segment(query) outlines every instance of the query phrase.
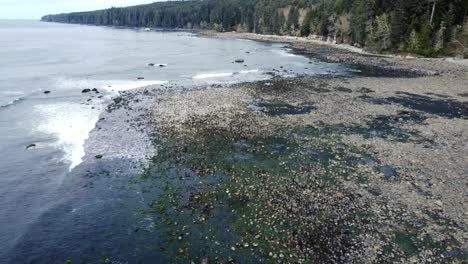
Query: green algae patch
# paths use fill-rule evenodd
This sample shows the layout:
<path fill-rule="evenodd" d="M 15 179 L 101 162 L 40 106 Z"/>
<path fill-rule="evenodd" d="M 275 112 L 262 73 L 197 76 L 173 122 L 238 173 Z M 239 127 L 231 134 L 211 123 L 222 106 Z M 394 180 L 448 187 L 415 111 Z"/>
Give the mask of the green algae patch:
<path fill-rule="evenodd" d="M 231 130 L 216 129 L 209 127 L 200 127 L 195 133 L 187 134 L 172 133 L 173 137 L 159 142 L 158 155 L 152 159 L 152 165 L 143 175 L 141 181 L 154 183 L 162 192 L 141 213 L 155 218 L 161 232 L 159 237 L 162 247 L 179 262 L 190 260 L 200 261 L 206 258 L 224 263 L 231 261 L 242 262 L 305 262 L 309 261 L 330 262 L 342 262 L 360 254 L 362 237 L 369 225 L 364 225 L 373 219 L 366 209 L 366 202 L 342 183 L 349 181 L 365 182 L 365 177 L 357 172 L 353 162 L 360 154 L 355 147 L 342 147 L 340 134 L 330 132 L 335 128 L 301 127 L 278 132 L 273 136 L 252 135 L 248 136 Z"/>
<path fill-rule="evenodd" d="M 140 178 L 131 178 L 132 189 L 141 192 L 145 198 L 138 209 L 142 224 L 133 228 L 135 235 L 154 239 L 145 240 L 144 250 L 155 250 L 172 262 L 179 263 L 278 263 L 386 263 L 422 260 L 441 261 L 459 258 L 465 254 L 459 242 L 459 231 L 441 231 L 444 226 L 457 226 L 441 219 L 442 211 L 428 204 L 429 212 L 415 210 L 412 200 L 402 201 L 401 192 L 422 192 L 421 185 L 413 184 L 403 163 L 384 157 L 375 143 L 398 143 L 397 147 L 422 145 L 426 148 L 434 147 L 434 142 L 416 129 L 415 125 L 423 125 L 430 120 L 426 113 L 418 111 L 402 111 L 376 115 L 372 114 L 356 123 L 345 122 L 331 125 L 316 116 L 323 115 L 320 103 L 313 98 L 301 98 L 305 93 L 293 89 L 293 85 L 265 85 L 261 83 L 249 92 L 233 89 L 173 96 L 162 99 L 155 113 L 154 147 L 158 150 Z M 307 93 L 322 99 L 327 97 L 314 89 L 326 86 L 304 83 Z M 344 97 L 350 91 L 338 88 L 333 96 Z M 367 94 L 373 91 L 362 89 L 356 92 Z M 186 107 L 193 111 L 178 111 Z M 351 143 L 357 135 L 357 145 Z"/>
<path fill-rule="evenodd" d="M 352 93 L 353 91 L 354 90 L 344 87 L 343 87 L 339 86 L 341 87 L 336 87 L 335 90 L 339 92 L 348 93 Z"/>
<path fill-rule="evenodd" d="M 418 252 L 417 242 L 417 238 L 415 233 L 403 232 L 400 231 L 395 233 L 394 243 L 398 246 L 401 251 L 407 256 L 411 256 Z"/>

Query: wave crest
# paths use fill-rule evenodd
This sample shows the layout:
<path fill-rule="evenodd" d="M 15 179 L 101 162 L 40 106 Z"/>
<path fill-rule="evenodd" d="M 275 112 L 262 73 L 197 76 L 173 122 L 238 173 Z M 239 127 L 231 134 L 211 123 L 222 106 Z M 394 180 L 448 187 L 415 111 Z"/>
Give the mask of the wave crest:
<path fill-rule="evenodd" d="M 20 98 L 16 98 L 4 104 L 2 104 L 1 103 L 0 108 L 4 108 L 9 107 L 24 100 L 24 97 L 18 97 Z"/>

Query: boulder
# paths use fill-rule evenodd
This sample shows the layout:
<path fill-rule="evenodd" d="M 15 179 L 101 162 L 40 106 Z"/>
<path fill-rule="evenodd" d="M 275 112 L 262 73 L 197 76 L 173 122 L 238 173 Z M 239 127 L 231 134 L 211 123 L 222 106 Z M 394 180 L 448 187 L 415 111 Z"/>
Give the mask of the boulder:
<path fill-rule="evenodd" d="M 244 59 L 237 59 L 233 62 L 238 63 L 244 63 Z"/>
<path fill-rule="evenodd" d="M 82 93 L 86 93 L 91 92 L 91 89 L 84 89 L 83 88 Z"/>
<path fill-rule="evenodd" d="M 52 92 L 47 90 L 42 93 L 46 94 L 50 94 Z"/>
<path fill-rule="evenodd" d="M 122 97 L 117 97 L 112 99 L 115 103 L 116 104 L 120 104 L 118 103 L 122 102 Z"/>
<path fill-rule="evenodd" d="M 137 77 L 137 80 L 143 80 L 145 78 L 143 77 Z"/>
<path fill-rule="evenodd" d="M 92 91 L 96 93 L 100 93 L 99 92 L 97 88 L 93 88 Z"/>

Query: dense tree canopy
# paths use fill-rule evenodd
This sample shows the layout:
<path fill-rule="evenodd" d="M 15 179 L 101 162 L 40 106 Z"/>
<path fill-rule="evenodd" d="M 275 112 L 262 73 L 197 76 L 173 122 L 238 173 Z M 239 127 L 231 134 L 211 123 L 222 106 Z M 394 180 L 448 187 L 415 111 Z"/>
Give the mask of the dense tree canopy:
<path fill-rule="evenodd" d="M 468 0 L 396 0 L 392 1 L 382 0 L 195 0 L 191 1 L 178 1 L 162 2 L 123 8 L 112 8 L 104 10 L 43 16 L 42 21 L 119 26 L 197 29 L 212 29 L 220 31 L 233 31 L 302 36 L 314 35 L 323 39 L 365 46 L 376 51 L 395 50 L 406 50 L 428 55 L 442 52 L 452 40 L 465 36 L 462 31 L 468 9 Z M 458 41 L 461 46 L 466 45 L 466 40 Z"/>

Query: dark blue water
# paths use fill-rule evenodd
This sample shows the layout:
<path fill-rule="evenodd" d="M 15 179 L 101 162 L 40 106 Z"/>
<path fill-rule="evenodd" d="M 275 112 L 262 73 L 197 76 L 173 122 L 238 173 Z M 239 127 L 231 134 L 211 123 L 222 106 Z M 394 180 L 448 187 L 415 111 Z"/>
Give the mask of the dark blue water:
<path fill-rule="evenodd" d="M 141 226 L 145 219 L 135 217 L 135 208 L 146 201 L 142 192 L 128 188 L 129 178 L 137 174 L 141 158 L 149 153 L 119 152 L 122 148 L 110 139 L 105 147 L 114 157 L 100 163 L 86 164 L 86 155 L 93 143 L 84 144 L 110 100 L 122 91 L 153 84 L 152 89 L 171 89 L 169 84 L 201 85 L 209 83 L 228 83 L 269 78 L 267 72 L 280 69 L 283 75 L 308 74 L 339 74 L 347 72 L 344 67 L 294 55 L 284 45 L 240 40 L 202 38 L 190 33 L 180 32 L 148 32 L 144 30 L 43 23 L 34 21 L 0 21 L 0 263 L 63 263 L 67 259 L 73 259 L 75 263 L 98 263 L 107 256 L 113 256 L 122 263 L 144 262 L 155 263 L 166 261 L 160 250 L 147 249 L 155 238 L 135 231 L 135 226 Z M 99 93 L 80 93 L 84 89 L 98 88 Z M 237 59 L 243 59 L 245 63 L 233 63 Z M 149 221 L 143 226 L 152 226 Z M 143 152 L 152 150 L 143 148 Z M 122 139 L 119 144 L 126 144 Z M 30 144 L 36 145 L 27 149 Z"/>

